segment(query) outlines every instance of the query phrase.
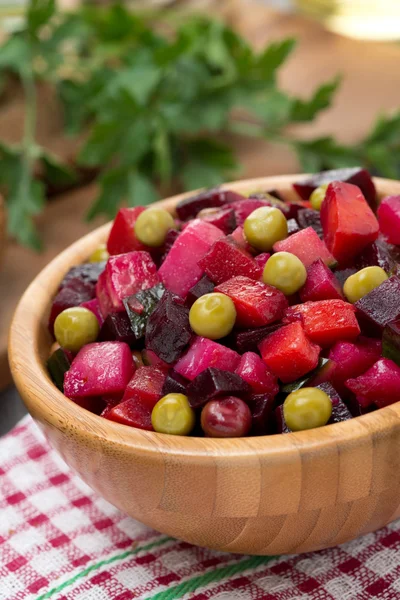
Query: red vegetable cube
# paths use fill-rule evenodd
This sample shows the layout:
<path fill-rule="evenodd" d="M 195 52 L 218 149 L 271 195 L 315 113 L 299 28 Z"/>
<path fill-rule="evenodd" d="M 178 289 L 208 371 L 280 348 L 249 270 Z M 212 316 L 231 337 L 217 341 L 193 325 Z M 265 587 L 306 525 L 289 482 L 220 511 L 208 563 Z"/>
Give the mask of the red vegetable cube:
<path fill-rule="evenodd" d="M 399 245 L 400 243 L 400 195 L 395 196 L 388 196 L 382 200 L 377 212 L 380 229 L 381 233 L 386 237 L 389 243 Z"/>
<path fill-rule="evenodd" d="M 247 277 L 239 276 L 231 279 L 217 286 L 214 291 L 223 293 L 230 297 L 235 305 L 237 316 L 237 325 L 244 327 L 256 327 L 270 324 L 281 319 L 288 305 L 287 299 L 282 292 L 273 287 Z"/>
<path fill-rule="evenodd" d="M 199 215 L 199 218 L 217 227 L 223 231 L 226 235 L 232 233 L 236 227 L 236 219 L 234 211 L 232 208 L 228 207 L 229 208 L 223 208 L 219 210 L 215 209 L 210 209 L 210 213 L 204 215 Z"/>
<path fill-rule="evenodd" d="M 346 385 L 356 396 L 358 403 L 363 407 L 369 406 L 373 403 L 380 408 L 384 407 L 393 403 L 399 401 L 400 379 L 400 368 L 391 359 L 382 358 L 375 363 L 368 371 L 356 378 L 348 379 Z"/>
<path fill-rule="evenodd" d="M 199 212 L 204 209 L 223 206 L 244 199 L 244 196 L 233 191 L 219 188 L 205 190 L 194 196 L 191 196 L 179 202 L 176 207 L 176 211 L 179 218 L 183 221 L 196 217 Z"/>
<path fill-rule="evenodd" d="M 199 266 L 211 280 L 217 284 L 222 283 L 233 277 L 242 275 L 256 280 L 260 279 L 262 273 L 262 269 L 252 257 L 247 252 L 226 239 L 217 240 L 206 255 L 198 262 Z"/>
<path fill-rule="evenodd" d="M 302 302 L 332 299 L 343 299 L 340 283 L 332 272 L 320 258 L 308 267 L 307 272 L 307 279 L 305 284 L 300 291 L 300 298 Z"/>
<path fill-rule="evenodd" d="M 137 240 L 134 230 L 135 223 L 138 217 L 145 209 L 144 207 L 136 207 L 134 208 L 121 208 L 118 212 L 113 223 L 107 243 L 107 249 L 110 255 L 122 254 L 136 250 L 143 250 L 147 248 Z"/>
<path fill-rule="evenodd" d="M 186 354 L 178 361 L 174 368 L 176 372 L 191 381 L 197 377 L 202 372 L 210 367 L 214 367 L 219 370 L 234 372 L 240 360 L 240 356 L 234 351 L 218 343 L 203 337 L 196 337 Z"/>
<path fill-rule="evenodd" d="M 255 257 L 255 261 L 259 266 L 263 271 L 267 262 L 270 257 L 270 254 L 268 253 L 261 253 Z"/>
<path fill-rule="evenodd" d="M 349 341 L 339 341 L 332 347 L 329 353 L 329 359 L 335 362 L 335 367 L 331 377 L 331 381 L 333 385 L 341 395 L 348 395 L 348 391 L 345 385 L 345 381 L 351 377 L 355 378 L 367 371 L 381 356 L 382 352 L 382 341 L 369 338 L 360 337 L 359 339 L 353 342 Z"/>
<path fill-rule="evenodd" d="M 85 308 L 86 308 L 92 312 L 96 317 L 99 323 L 100 327 L 101 327 L 104 321 L 100 311 L 100 307 L 97 298 L 93 299 L 82 303 L 79 305 Z"/>
<path fill-rule="evenodd" d="M 142 401 L 152 409 L 156 403 L 162 396 L 162 390 L 166 375 L 164 369 L 154 366 L 145 366 L 138 368 L 134 375 L 127 385 L 124 395 L 122 399 L 123 402 L 129 399 Z"/>
<path fill-rule="evenodd" d="M 227 239 L 232 240 L 236 243 L 236 245 L 250 253 L 254 251 L 251 246 L 248 242 L 244 234 L 244 230 L 242 226 L 239 226 L 229 235 Z"/>
<path fill-rule="evenodd" d="M 307 228 L 291 235 L 287 238 L 274 244 L 273 249 L 276 253 L 282 251 L 291 253 L 298 257 L 303 263 L 305 267 L 309 267 L 314 262 L 319 259 L 329 266 L 333 266 L 336 262 L 335 259 L 329 251 L 325 244 L 318 236 L 318 235 L 312 227 L 307 227 Z"/>
<path fill-rule="evenodd" d="M 296 322 L 283 327 L 271 334 L 259 344 L 259 349 L 263 360 L 267 366 L 282 382 L 287 383 L 294 381 L 317 367 L 320 349 L 318 346 L 309 341 L 300 322 Z"/>
<path fill-rule="evenodd" d="M 274 374 L 271 373 L 259 355 L 253 352 L 247 352 L 242 355 L 239 365 L 236 369 L 236 373 L 251 386 L 254 394 L 265 394 L 272 398 L 275 397 L 279 390 L 277 379 Z"/>
<path fill-rule="evenodd" d="M 328 187 L 325 198 L 321 208 L 321 221 L 323 229 L 325 242 L 329 250 L 341 264 L 347 264 L 369 244 L 375 241 L 379 234 L 379 224 L 372 210 L 369 206 L 359 188 L 352 184 L 337 182 L 333 182 Z"/>
<path fill-rule="evenodd" d="M 284 319 L 284 323 L 290 323 L 298 321 L 302 322 L 305 332 L 311 341 L 323 347 L 330 347 L 336 342 L 342 340 L 354 340 L 360 333 L 360 329 L 355 314 L 356 310 L 353 305 L 342 300 L 326 300 L 315 302 L 308 302 L 290 307 L 287 310 Z"/>
<path fill-rule="evenodd" d="M 111 312 L 124 311 L 123 299 L 141 290 L 152 288 L 160 282 L 156 267 L 149 253 L 144 251 L 134 251 L 128 253 L 109 257 L 105 271 L 100 275 L 96 289 L 96 293 L 102 315 L 105 317 Z"/>
<path fill-rule="evenodd" d="M 126 343 L 118 342 L 89 343 L 81 349 L 73 361 L 70 369 L 64 376 L 64 392 L 66 396 L 71 398 L 93 396 L 100 396 L 119 393 L 124 391 L 135 370 L 130 348 Z"/>

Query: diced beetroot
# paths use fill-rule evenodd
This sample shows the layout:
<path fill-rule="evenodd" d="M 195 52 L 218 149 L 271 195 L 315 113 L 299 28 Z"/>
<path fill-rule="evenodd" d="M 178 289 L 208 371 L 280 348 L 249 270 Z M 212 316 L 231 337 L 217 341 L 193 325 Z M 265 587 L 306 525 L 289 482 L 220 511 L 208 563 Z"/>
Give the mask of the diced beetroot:
<path fill-rule="evenodd" d="M 300 231 L 301 228 L 300 227 L 298 223 L 295 219 L 290 219 L 287 221 L 288 233 L 289 236 Z"/>
<path fill-rule="evenodd" d="M 242 354 L 249 351 L 257 352 L 259 343 L 271 333 L 278 329 L 283 325 L 280 323 L 275 323 L 273 324 L 256 328 L 236 331 L 234 334 L 234 344 L 238 351 Z"/>
<path fill-rule="evenodd" d="M 244 222 L 249 215 L 255 210 L 263 206 L 271 206 L 266 200 L 247 198 L 243 198 L 245 199 L 240 200 L 231 206 L 235 211 L 236 222 L 238 226 L 243 226 Z"/>
<path fill-rule="evenodd" d="M 343 299 L 343 296 L 339 282 L 331 271 L 320 258 L 308 267 L 307 272 L 307 279 L 305 284 L 300 291 L 300 298 L 302 302 L 335 299 Z"/>
<path fill-rule="evenodd" d="M 332 347 L 329 353 L 329 357 L 335 364 L 335 368 L 331 376 L 331 381 L 333 385 L 341 395 L 348 396 L 348 391 L 344 384 L 351 377 L 355 378 L 367 371 L 381 356 L 382 346 L 381 341 L 369 338 L 361 337 L 354 342 L 346 341 L 339 341 Z"/>
<path fill-rule="evenodd" d="M 379 224 L 373 212 L 367 203 L 361 191 L 357 186 L 348 183 L 334 182 L 327 187 L 325 199 L 322 205 L 320 214 L 326 246 L 340 264 L 347 264 L 369 244 L 375 241 L 379 234 Z"/>
<path fill-rule="evenodd" d="M 145 290 L 156 286 L 160 281 L 156 267 L 149 253 L 144 251 L 134 251 L 128 253 L 110 257 L 104 272 L 100 277 L 97 285 L 96 292 L 102 314 L 105 318 L 110 312 L 124 311 L 123 299 L 141 290 Z"/>
<path fill-rule="evenodd" d="M 83 303 L 92 300 L 94 295 L 94 287 L 92 283 L 87 283 L 75 278 L 69 281 L 67 285 L 58 292 L 53 301 L 50 313 L 48 325 L 50 332 L 53 333 L 55 320 L 62 311 L 68 308 L 79 306 Z"/>
<path fill-rule="evenodd" d="M 201 210 L 208 208 L 220 207 L 226 204 L 233 203 L 244 198 L 241 194 L 233 191 L 216 188 L 204 191 L 194 196 L 184 199 L 177 204 L 176 211 L 179 218 L 183 221 L 196 217 Z"/>
<path fill-rule="evenodd" d="M 231 233 L 235 230 L 236 226 L 236 220 L 235 213 L 233 209 L 229 207 L 218 210 L 219 209 L 206 209 L 211 211 L 207 214 L 203 214 L 199 215 L 199 218 L 217 227 L 227 235 Z"/>
<path fill-rule="evenodd" d="M 198 262 L 201 260 L 211 247 L 213 243 L 224 235 L 222 231 L 216 227 L 197 218 L 188 225 L 175 242 L 159 270 L 159 276 L 167 289 L 181 297 L 185 298 L 190 289 L 199 281 L 203 273 L 202 269 L 198 266 Z"/>
<path fill-rule="evenodd" d="M 392 360 L 398 365 L 400 366 L 400 319 L 389 322 L 385 327 L 383 333 L 382 343 L 383 349 L 383 356 Z"/>
<path fill-rule="evenodd" d="M 215 286 L 213 282 L 205 275 L 189 290 L 186 299 L 186 305 L 191 307 L 196 300 L 202 296 L 209 293 L 213 292 Z"/>
<path fill-rule="evenodd" d="M 118 313 L 110 313 L 105 320 L 101 328 L 98 339 L 100 341 L 118 341 L 127 343 L 130 347 L 135 347 L 137 340 L 132 330 L 130 320 L 126 312 L 120 312 Z"/>
<path fill-rule="evenodd" d="M 162 391 L 166 376 L 165 370 L 154 366 L 144 366 L 139 368 L 138 368 L 126 387 L 122 401 L 124 402 L 130 399 L 135 402 L 137 401 L 141 402 L 148 407 L 151 411 L 156 403 L 162 396 Z"/>
<path fill-rule="evenodd" d="M 400 367 L 389 359 L 383 358 L 375 363 L 368 371 L 356 378 L 347 379 L 346 385 L 356 396 L 358 402 L 361 406 L 365 407 L 374 403 L 380 408 L 387 406 L 399 400 L 400 380 Z"/>
<path fill-rule="evenodd" d="M 211 340 L 201 337 L 196 337 L 187 352 L 178 362 L 175 366 L 175 371 L 187 379 L 192 380 L 196 378 L 201 372 L 210 367 L 214 367 L 226 371 L 234 372 L 240 360 L 240 356 L 234 351 Z"/>
<path fill-rule="evenodd" d="M 182 394 L 187 395 L 187 387 L 189 383 L 186 379 L 177 373 L 173 370 L 170 370 L 167 374 L 163 387 L 162 392 L 162 396 L 166 395 L 170 393 L 178 393 Z"/>
<path fill-rule="evenodd" d="M 264 201 L 264 205 L 277 208 L 284 214 L 287 220 L 292 219 L 296 219 L 299 211 L 306 207 L 310 207 L 309 202 L 304 202 L 300 200 L 295 202 L 289 201 L 284 200 L 281 194 L 279 198 L 267 192 L 263 193 L 250 194 L 249 198 L 251 200 L 255 200 Z"/>
<path fill-rule="evenodd" d="M 400 252 L 398 248 L 389 243 L 380 235 L 374 243 L 368 245 L 355 259 L 354 267 L 358 270 L 360 270 L 366 267 L 373 266 L 380 266 L 385 272 L 394 274 L 393 271 L 398 263 L 400 263 Z"/>
<path fill-rule="evenodd" d="M 96 297 L 94 299 L 84 302 L 79 306 L 86 308 L 92 312 L 96 317 L 99 323 L 100 327 L 101 327 L 104 321 L 100 311 L 99 303 Z"/>
<path fill-rule="evenodd" d="M 345 182 L 359 187 L 371 208 L 375 211 L 377 202 L 375 186 L 368 171 L 359 167 L 325 171 L 316 174 L 309 178 L 292 185 L 301 198 L 308 200 L 312 192 L 318 187 L 322 185 L 337 181 Z"/>
<path fill-rule="evenodd" d="M 272 433 L 274 425 L 273 413 L 275 405 L 274 396 L 262 395 L 253 395 L 247 402 L 251 412 L 252 418 L 251 435 L 264 435 Z"/>
<path fill-rule="evenodd" d="M 355 306 L 342 300 L 324 300 L 316 302 L 308 302 L 290 307 L 287 310 L 284 319 L 284 323 L 292 323 L 300 320 L 304 327 L 305 332 L 311 341 L 323 347 L 330 347 L 336 342 L 342 340 L 354 340 L 360 333 L 360 329 L 355 314 Z"/>
<path fill-rule="evenodd" d="M 189 309 L 183 305 L 181 299 L 166 291 L 151 314 L 148 320 L 146 329 L 145 340 L 146 349 L 151 350 L 163 361 L 170 364 L 178 360 L 191 340 L 193 333 L 189 323 Z"/>
<path fill-rule="evenodd" d="M 241 248 L 246 251 L 250 253 L 254 251 L 249 243 L 248 243 L 246 238 L 244 234 L 244 230 L 242 226 L 238 226 L 233 232 L 229 237 L 228 235 L 228 239 L 233 239 L 236 244 Z"/>
<path fill-rule="evenodd" d="M 396 276 L 392 276 L 368 294 L 355 303 L 358 317 L 364 332 L 364 330 L 374 335 L 380 335 L 386 325 L 400 317 L 400 305 L 399 301 L 400 295 L 400 279 Z"/>
<path fill-rule="evenodd" d="M 146 250 L 145 246 L 138 241 L 135 235 L 134 229 L 135 223 L 138 217 L 145 209 L 144 207 L 136 207 L 132 208 L 120 208 L 116 216 L 107 242 L 107 249 L 110 255 L 115 255 L 122 254 L 138 250 Z"/>
<path fill-rule="evenodd" d="M 168 230 L 163 248 L 163 253 L 160 260 L 160 265 L 165 261 L 166 257 L 171 249 L 173 245 L 179 236 L 181 232 L 177 229 L 171 229 L 169 230 Z"/>
<path fill-rule="evenodd" d="M 187 387 L 187 394 L 189 398 L 190 404 L 193 408 L 197 408 L 218 397 L 233 395 L 240 397 L 250 394 L 251 388 L 249 384 L 241 378 L 238 374 L 212 367 L 210 367 L 201 372 Z"/>
<path fill-rule="evenodd" d="M 271 334 L 264 340 L 260 343 L 259 347 L 261 354 L 263 360 L 267 366 L 282 382 L 287 383 L 296 380 L 317 367 L 320 348 L 309 341 L 300 322 L 296 322 L 285 326 Z"/>
<path fill-rule="evenodd" d="M 237 325 L 245 327 L 256 327 L 270 324 L 281 319 L 288 305 L 287 300 L 283 293 L 271 286 L 266 285 L 261 282 L 252 280 L 247 277 L 235 277 L 227 281 L 216 287 L 214 291 L 223 293 L 230 297 L 234 303 L 237 313 Z"/>
<path fill-rule="evenodd" d="M 319 385 L 315 387 L 317 387 L 329 395 L 332 403 L 332 414 L 329 420 L 328 424 L 346 421 L 352 418 L 352 415 L 347 406 L 343 401 L 335 388 L 328 382 Z"/>
<path fill-rule="evenodd" d="M 254 260 L 262 270 L 263 270 L 266 264 L 266 263 L 270 257 L 270 254 L 268 253 L 262 253 L 258 255 L 257 255 Z"/>
<path fill-rule="evenodd" d="M 275 415 L 276 427 L 277 433 L 281 433 L 283 434 L 288 433 L 292 432 L 291 431 L 288 427 L 284 418 L 283 409 L 283 405 L 279 406 L 275 409 Z"/>
<path fill-rule="evenodd" d="M 297 221 L 301 229 L 305 229 L 308 227 L 312 227 L 315 231 L 320 239 L 323 239 L 323 232 L 322 225 L 320 217 L 320 212 L 312 209 L 303 209 L 298 212 Z"/>
<path fill-rule="evenodd" d="M 206 255 L 199 261 L 198 265 L 212 281 L 218 285 L 234 277 L 242 275 L 256 280 L 260 279 L 262 273 L 262 269 L 248 253 L 226 239 L 222 239 L 216 241 Z"/>
<path fill-rule="evenodd" d="M 161 359 L 156 355 L 154 351 L 148 349 L 142 350 L 142 358 L 144 366 L 154 366 L 166 371 L 170 370 L 170 365 Z"/>
<path fill-rule="evenodd" d="M 252 387 L 254 394 L 266 394 L 271 397 L 275 397 L 279 390 L 277 379 L 269 370 L 259 355 L 253 352 L 247 352 L 241 356 L 240 362 L 235 372 Z"/>
<path fill-rule="evenodd" d="M 102 415 L 106 408 L 106 404 L 102 397 L 95 396 L 89 397 L 82 397 L 70 398 L 74 403 L 94 414 Z"/>
<path fill-rule="evenodd" d="M 292 235 L 285 239 L 274 244 L 273 249 L 276 253 L 282 251 L 291 253 L 297 256 L 303 263 L 307 267 L 320 258 L 323 262 L 329 266 L 334 266 L 336 261 L 325 245 L 311 226 Z"/>
<path fill-rule="evenodd" d="M 91 284 L 94 288 L 100 275 L 104 270 L 106 265 L 106 261 L 101 262 L 91 263 L 84 263 L 80 265 L 72 267 L 67 273 L 64 277 L 60 285 L 59 289 L 66 287 L 74 287 L 72 280 L 78 280 L 86 284 Z"/>
<path fill-rule="evenodd" d="M 379 223 L 381 233 L 386 237 L 389 243 L 399 245 L 400 243 L 400 195 L 395 196 L 390 196 L 383 198 L 377 212 Z"/>
<path fill-rule="evenodd" d="M 119 342 L 101 342 L 88 344 L 81 349 L 73 361 L 70 370 L 65 374 L 64 383 L 64 393 L 69 398 L 92 396 L 100 396 L 122 392 L 126 387 L 135 370 L 130 348 L 127 344 Z"/>
<path fill-rule="evenodd" d="M 151 420 L 152 409 L 150 409 L 147 403 L 138 399 L 130 398 L 103 412 L 107 413 L 104 415 L 107 419 L 126 425 L 149 431 L 153 431 Z"/>
<path fill-rule="evenodd" d="M 291 393 L 305 387 L 315 387 L 325 382 L 329 382 L 335 366 L 334 362 L 326 358 L 321 357 L 318 361 L 317 367 L 312 371 L 292 382 L 286 384 L 282 386 L 280 391 L 287 394 Z"/>
<path fill-rule="evenodd" d="M 108 418 L 108 415 L 112 409 L 120 403 L 122 399 L 122 395 L 118 394 L 120 395 L 117 395 L 103 396 L 102 399 L 105 404 L 105 405 L 100 415 L 104 418 Z"/>

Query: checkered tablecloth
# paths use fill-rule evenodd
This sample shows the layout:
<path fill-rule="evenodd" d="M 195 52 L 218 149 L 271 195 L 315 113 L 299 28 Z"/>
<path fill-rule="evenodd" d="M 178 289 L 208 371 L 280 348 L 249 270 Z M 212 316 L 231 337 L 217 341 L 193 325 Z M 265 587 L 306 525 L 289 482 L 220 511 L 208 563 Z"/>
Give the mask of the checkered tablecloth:
<path fill-rule="evenodd" d="M 164 536 L 131 519 L 99 497 L 76 476 L 47 444 L 30 418 L 26 417 L 12 432 L 0 440 L 0 600 L 129 600 L 134 598 L 148 600 L 365 600 L 373 598 L 389 600 L 400 599 L 400 522 L 350 543 L 322 552 L 286 557 L 251 557 L 208 551 Z"/>

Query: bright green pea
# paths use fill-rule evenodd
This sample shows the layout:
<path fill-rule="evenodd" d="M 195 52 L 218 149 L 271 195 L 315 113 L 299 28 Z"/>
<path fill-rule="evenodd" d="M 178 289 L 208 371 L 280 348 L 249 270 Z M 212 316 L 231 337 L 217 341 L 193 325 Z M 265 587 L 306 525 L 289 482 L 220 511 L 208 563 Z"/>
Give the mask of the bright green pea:
<path fill-rule="evenodd" d="M 283 412 L 285 421 L 288 427 L 293 431 L 298 431 L 320 427 L 326 425 L 330 418 L 332 413 L 332 403 L 330 397 L 323 391 L 317 388 L 308 387 L 310 388 L 302 388 L 288 395 L 283 404 Z"/>
<path fill-rule="evenodd" d="M 99 333 L 99 324 L 97 319 L 93 312 L 83 307 L 72 307 L 61 312 L 57 317 L 54 324 L 54 334 L 57 341 L 62 348 L 74 352 L 78 352 L 84 345 L 96 341 Z"/>
<path fill-rule="evenodd" d="M 310 201 L 311 205 L 314 210 L 320 211 L 321 209 L 322 204 L 325 198 L 327 188 L 328 188 L 329 184 L 323 184 L 317 188 L 313 191 L 310 197 Z"/>
<path fill-rule="evenodd" d="M 243 226 L 245 235 L 251 246 L 263 252 L 270 251 L 275 243 L 286 238 L 288 234 L 288 228 L 286 219 L 282 212 L 277 208 L 264 206 L 258 208 L 251 213 L 246 219 Z"/>
<path fill-rule="evenodd" d="M 210 293 L 202 296 L 195 301 L 190 310 L 189 316 L 189 320 L 191 327 L 196 334 L 213 340 L 223 338 L 231 332 L 234 326 L 236 319 L 236 310 L 233 302 L 227 295 L 220 293 Z"/>
<path fill-rule="evenodd" d="M 381 284 L 389 277 L 382 268 L 378 266 L 371 266 L 360 270 L 346 279 L 343 289 L 345 295 L 349 302 L 354 303 L 359 300 Z"/>
<path fill-rule="evenodd" d="M 158 208 L 149 208 L 141 213 L 137 219 L 134 226 L 136 238 L 142 243 L 150 247 L 161 247 L 164 243 L 168 230 L 175 228 L 175 223 L 171 214 L 166 210 Z"/>
<path fill-rule="evenodd" d="M 94 262 L 92 263 L 107 261 L 109 257 L 109 254 L 107 250 L 106 244 L 101 244 L 97 249 L 93 251 L 89 258 L 89 262 Z"/>
<path fill-rule="evenodd" d="M 288 252 L 277 252 L 268 259 L 263 272 L 263 279 L 264 283 L 272 286 L 282 291 L 285 295 L 289 296 L 295 293 L 305 284 L 307 277 L 307 272 L 304 265 L 297 256 Z"/>
<path fill-rule="evenodd" d="M 159 400 L 153 408 L 151 416 L 152 426 L 156 432 L 174 435 L 188 435 L 192 430 L 195 424 L 195 415 L 194 411 L 190 406 L 187 396 L 177 393 L 170 393 Z"/>

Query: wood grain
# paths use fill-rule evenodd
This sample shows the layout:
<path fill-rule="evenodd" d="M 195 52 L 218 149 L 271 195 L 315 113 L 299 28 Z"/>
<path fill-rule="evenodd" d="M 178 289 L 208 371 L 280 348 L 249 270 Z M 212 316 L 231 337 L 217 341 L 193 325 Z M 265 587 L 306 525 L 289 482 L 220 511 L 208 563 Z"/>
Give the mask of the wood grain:
<path fill-rule="evenodd" d="M 84 260 L 97 245 L 105 240 L 110 225 L 105 225 L 82 239 L 62 253 L 46 267 L 28 288 L 17 307 L 11 329 L 9 347 L 11 368 L 16 385 L 29 410 L 51 443 L 71 467 L 94 489 L 116 506 L 138 520 L 165 533 L 192 543 L 220 550 L 261 555 L 310 551 L 338 544 L 383 526 L 400 514 L 400 403 L 361 417 L 315 430 L 276 436 L 233 439 L 180 438 L 138 430 L 105 420 L 82 409 L 62 395 L 50 381 L 44 366 L 51 343 L 46 324 L 51 299 L 63 275 L 70 266 Z M 237 190 L 278 188 L 289 195 L 291 182 L 299 177 L 287 176 L 239 182 L 228 186 Z M 377 179 L 379 194 L 400 193 L 400 182 Z M 162 202 L 171 210 L 180 196 Z"/>

